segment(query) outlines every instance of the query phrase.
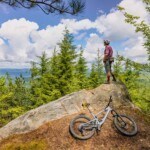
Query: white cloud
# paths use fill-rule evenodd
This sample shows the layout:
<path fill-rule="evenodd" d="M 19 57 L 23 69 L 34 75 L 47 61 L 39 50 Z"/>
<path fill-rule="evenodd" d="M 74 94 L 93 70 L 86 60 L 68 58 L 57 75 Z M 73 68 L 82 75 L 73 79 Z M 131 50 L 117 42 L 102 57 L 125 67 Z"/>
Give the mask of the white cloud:
<path fill-rule="evenodd" d="M 17 62 L 16 63 L 12 62 L 0 62 L 0 68 L 15 68 L 13 69 L 18 68 L 22 68 L 20 69 L 25 68 L 30 68 L 30 64 L 29 63 Z"/>
<path fill-rule="evenodd" d="M 29 21 L 23 18 L 22 18 L 18 20 L 17 19 L 9 20 L 1 25 L 0 30 L 0 61 L 6 61 L 6 60 L 15 62 L 14 64 L 15 66 L 15 63 L 17 68 L 19 65 L 17 62 L 20 62 L 20 67 L 21 66 L 30 66 L 23 62 L 37 61 L 37 55 L 41 55 L 41 53 L 45 50 L 49 57 L 50 56 L 54 48 L 58 42 L 62 39 L 63 35 L 63 31 L 65 27 L 62 23 L 56 26 L 49 26 L 48 25 L 46 29 L 38 30 L 39 26 L 34 22 Z M 13 67 L 8 63 L 4 62 L 0 64 L 0 67 L 6 66 L 11 67 Z"/>
<path fill-rule="evenodd" d="M 78 40 L 82 40 L 84 37 L 85 39 L 85 37 L 87 33 L 85 32 L 84 32 L 80 34 L 74 39 Z"/>
<path fill-rule="evenodd" d="M 81 30 L 86 30 L 91 28 L 91 24 L 90 20 L 87 19 L 79 21 L 75 20 L 74 19 L 69 21 L 68 19 L 64 20 L 64 18 L 58 25 L 54 26 L 48 26 L 44 29 L 39 30 L 39 27 L 37 23 L 29 21 L 24 18 L 22 18 L 18 20 L 17 19 L 9 20 L 1 25 L 0 32 L 0 37 L 3 39 L 0 39 L 0 48 L 2 55 L 1 53 L 0 59 L 2 60 L 6 60 L 19 62 L 23 64 L 27 61 L 33 61 L 31 60 L 37 61 L 37 60 L 36 56 L 40 55 L 44 51 L 49 55 L 47 56 L 51 56 L 54 49 L 58 43 L 62 40 L 63 36 L 63 32 L 66 26 L 68 26 L 67 27 L 71 33 L 77 33 Z M 9 65 L 9 63 L 5 64 L 3 62 L 0 66 L 1 67 Z M 82 38 L 87 34 L 85 33 L 81 35 L 77 38 Z M 18 67 L 17 63 L 16 64 Z"/>
<path fill-rule="evenodd" d="M 139 35 L 135 33 L 135 28 L 131 25 L 127 23 L 124 22 L 125 18 L 123 14 L 123 13 L 118 10 L 113 8 L 108 14 L 104 14 L 98 17 L 95 22 L 96 23 L 96 27 L 97 29 L 100 33 L 104 34 L 105 37 L 111 39 L 112 41 L 116 41 L 122 39 L 131 37 Z M 145 4 L 140 0 L 124 0 L 118 5 L 124 7 L 127 12 L 131 14 L 136 16 L 140 16 L 141 18 L 141 20 L 145 20 L 147 21 L 149 17 L 148 13 L 145 8 Z"/>
<path fill-rule="evenodd" d="M 103 44 L 103 40 L 96 34 L 95 33 L 91 33 L 89 39 L 88 37 L 87 43 L 85 47 L 86 51 L 88 51 L 90 53 L 95 53 L 98 48 L 100 49 L 104 48 Z"/>
<path fill-rule="evenodd" d="M 36 30 L 38 29 L 38 25 L 36 23 L 28 21 L 22 18 L 23 19 L 16 20 L 18 19 L 10 20 L 2 24 L 0 30 L 0 36 L 4 39 L 5 45 L 5 58 L 8 59 L 12 60 L 25 61 L 27 58 L 27 53 L 30 48 L 31 44 L 29 38 L 29 34 L 30 36 L 31 31 Z"/>
<path fill-rule="evenodd" d="M 140 0 L 124 0 L 122 1 L 121 1 L 119 5 L 124 8 L 125 8 L 126 11 L 130 14 L 137 16 L 139 16 L 141 19 L 142 20 L 148 21 L 149 15 L 145 8 L 145 3 L 144 3 Z"/>
<path fill-rule="evenodd" d="M 4 45 L 0 45 L 0 60 L 5 60 L 6 59 L 5 56 L 6 51 L 5 50 L 6 46 Z"/>
<path fill-rule="evenodd" d="M 0 38 L 0 45 L 3 45 L 4 43 L 3 39 Z"/>
<path fill-rule="evenodd" d="M 31 50 L 35 51 L 36 49 L 36 55 L 40 55 L 41 53 L 41 51 L 45 51 L 50 57 L 51 55 L 53 50 L 58 43 L 62 40 L 63 36 L 63 32 L 65 28 L 66 27 L 62 24 L 58 24 L 57 26 L 47 26 L 47 28 L 45 29 L 33 31 L 30 36 L 31 37 L 31 41 L 35 43 L 31 44 L 33 45 L 33 49 Z"/>
<path fill-rule="evenodd" d="M 110 13 L 106 15 L 106 14 L 103 15 L 97 18 L 96 22 L 95 20 L 96 26 L 96 27 L 99 33 L 104 34 L 104 37 L 110 39 L 111 41 L 115 41 L 119 40 L 135 35 L 134 29 L 135 30 L 131 25 L 125 23 L 124 21 L 124 17 L 122 13 L 118 11 L 116 11 L 111 13 Z"/>
<path fill-rule="evenodd" d="M 85 19 L 78 21 L 75 19 L 62 19 L 61 22 L 63 24 L 66 26 L 67 26 L 67 27 L 71 33 L 75 33 L 76 34 L 81 30 L 88 30 L 92 28 L 95 28 L 95 26 L 94 22 L 90 21 L 89 19 Z"/>
<path fill-rule="evenodd" d="M 99 10 L 98 13 L 103 14 L 104 14 L 104 11 L 103 10 Z"/>
<path fill-rule="evenodd" d="M 137 61 L 142 62 L 147 62 L 146 60 L 147 56 L 146 49 L 142 46 L 144 42 L 143 37 L 141 33 L 135 33 L 135 28 L 131 25 L 127 23 L 124 22 L 125 18 L 122 13 L 116 9 L 113 8 L 108 14 L 104 14 L 100 16 L 95 20 L 96 26 L 97 29 L 99 33 L 103 34 L 104 38 L 110 39 L 112 42 L 117 41 L 122 41 L 126 39 L 128 40 L 123 43 L 124 50 L 123 53 L 125 56 Z M 131 14 L 136 16 L 140 16 L 140 20 L 144 20 L 148 22 L 148 20 L 150 17 L 148 13 L 145 9 L 145 4 L 140 0 L 123 0 L 119 5 L 125 8 L 126 11 Z"/>
<path fill-rule="evenodd" d="M 86 42 L 87 42 L 86 46 L 85 47 L 84 56 L 86 59 L 88 63 L 90 63 L 94 62 L 97 57 L 98 49 L 100 50 L 100 56 L 104 55 L 103 54 L 104 48 L 102 37 L 101 39 L 97 34 L 93 33 L 91 33 L 89 38 L 88 38 Z"/>
<path fill-rule="evenodd" d="M 138 37 L 134 39 L 130 39 L 125 42 L 124 45 L 126 45 L 124 49 L 124 51 L 122 51 L 122 54 L 126 57 L 131 59 L 135 61 L 142 62 L 140 63 L 145 63 L 147 60 L 147 53 L 146 49 L 142 46 L 144 42 L 144 41 L 143 37 Z"/>

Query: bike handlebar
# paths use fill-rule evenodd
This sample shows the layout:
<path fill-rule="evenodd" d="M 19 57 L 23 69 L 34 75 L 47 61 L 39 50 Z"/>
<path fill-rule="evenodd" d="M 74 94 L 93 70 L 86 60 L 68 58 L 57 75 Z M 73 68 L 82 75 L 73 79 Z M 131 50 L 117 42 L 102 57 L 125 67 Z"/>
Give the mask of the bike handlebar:
<path fill-rule="evenodd" d="M 112 97 L 111 95 L 108 103 L 105 108 L 105 109 L 109 106 L 112 101 Z"/>

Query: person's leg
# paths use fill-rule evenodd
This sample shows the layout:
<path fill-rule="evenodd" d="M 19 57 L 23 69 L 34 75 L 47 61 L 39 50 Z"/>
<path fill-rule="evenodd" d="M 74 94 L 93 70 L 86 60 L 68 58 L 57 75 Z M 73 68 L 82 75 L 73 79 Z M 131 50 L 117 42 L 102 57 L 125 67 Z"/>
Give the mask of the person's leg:
<path fill-rule="evenodd" d="M 113 81 L 117 81 L 116 80 L 115 76 L 112 71 L 111 72 L 111 76 L 113 77 Z"/>
<path fill-rule="evenodd" d="M 110 75 L 111 75 L 109 70 L 107 73 L 107 82 L 110 83 Z"/>
<path fill-rule="evenodd" d="M 110 63 L 110 73 L 113 78 L 113 81 L 117 81 L 116 80 L 114 73 L 112 71 L 111 67 L 112 63 Z"/>
<path fill-rule="evenodd" d="M 110 64 L 108 60 L 105 62 L 105 68 L 107 81 L 105 82 L 109 84 L 110 82 L 110 74 L 111 76 L 110 69 Z"/>

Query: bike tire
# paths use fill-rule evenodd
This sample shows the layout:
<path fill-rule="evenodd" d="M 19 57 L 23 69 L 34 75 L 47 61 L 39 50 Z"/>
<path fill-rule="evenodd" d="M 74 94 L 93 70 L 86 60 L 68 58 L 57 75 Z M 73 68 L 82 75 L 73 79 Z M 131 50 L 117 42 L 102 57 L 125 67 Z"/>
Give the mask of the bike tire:
<path fill-rule="evenodd" d="M 86 120 L 83 122 L 82 123 L 90 122 L 88 121 L 92 120 L 88 117 L 84 115 L 80 115 L 76 116 L 73 120 L 71 120 L 69 127 L 70 132 L 74 138 L 76 138 L 82 140 L 86 140 L 90 138 L 94 135 L 96 129 L 94 128 L 92 128 L 90 132 L 86 135 L 85 136 L 81 135 L 80 136 L 80 132 L 77 132 L 75 128 L 76 128 L 75 126 L 76 122 L 78 122 L 80 120 Z M 79 126 L 77 126 L 78 129 Z"/>
<path fill-rule="evenodd" d="M 136 135 L 138 131 L 137 126 L 135 122 L 131 117 L 124 115 L 120 115 L 118 116 L 117 114 L 114 119 L 114 124 L 118 131 L 122 133 L 124 135 L 128 136 L 132 136 Z M 126 121 L 126 123 L 125 127 L 120 127 L 122 126 L 121 123 L 121 119 L 119 122 L 119 118 L 121 117 L 124 121 L 125 123 Z M 127 128 L 128 130 L 130 126 L 132 129 L 131 131 L 127 131 Z M 123 124 L 123 120 L 122 122 Z M 130 120 L 130 124 L 129 122 Z"/>

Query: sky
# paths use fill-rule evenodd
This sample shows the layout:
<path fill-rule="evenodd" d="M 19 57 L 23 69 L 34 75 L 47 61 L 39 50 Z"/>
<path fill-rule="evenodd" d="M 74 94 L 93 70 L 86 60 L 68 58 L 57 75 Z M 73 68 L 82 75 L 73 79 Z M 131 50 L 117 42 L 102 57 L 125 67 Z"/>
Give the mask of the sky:
<path fill-rule="evenodd" d="M 145 4 L 140 0 L 86 0 L 86 5 L 85 9 L 83 13 L 77 16 L 52 14 L 47 15 L 43 13 L 40 9 L 36 8 L 32 9 L 18 8 L 13 8 L 9 6 L 4 4 L 0 4 L 0 68 L 30 68 L 30 62 L 33 61 L 37 62 L 38 60 L 37 56 L 41 55 L 44 50 L 50 58 L 55 47 L 59 51 L 58 43 L 63 39 L 63 32 L 66 26 L 73 35 L 74 37 L 74 43 L 77 47 L 76 51 L 79 52 L 79 47 L 83 46 L 84 50 L 84 56 L 89 66 L 94 62 L 97 56 L 97 50 L 100 49 L 101 56 L 103 56 L 104 47 L 103 42 L 104 38 L 110 40 L 114 51 L 114 56 L 118 53 L 137 62 L 143 63 L 147 63 L 147 54 L 146 49 L 142 46 L 144 42 L 143 34 L 139 33 L 135 33 L 135 29 L 132 25 L 125 23 L 123 14 L 117 10 L 117 5 L 124 7 L 127 12 L 136 16 L 140 16 L 141 20 L 144 20 L 149 23 L 150 21 L 149 19 L 150 17 L 148 13 L 145 9 Z"/>

